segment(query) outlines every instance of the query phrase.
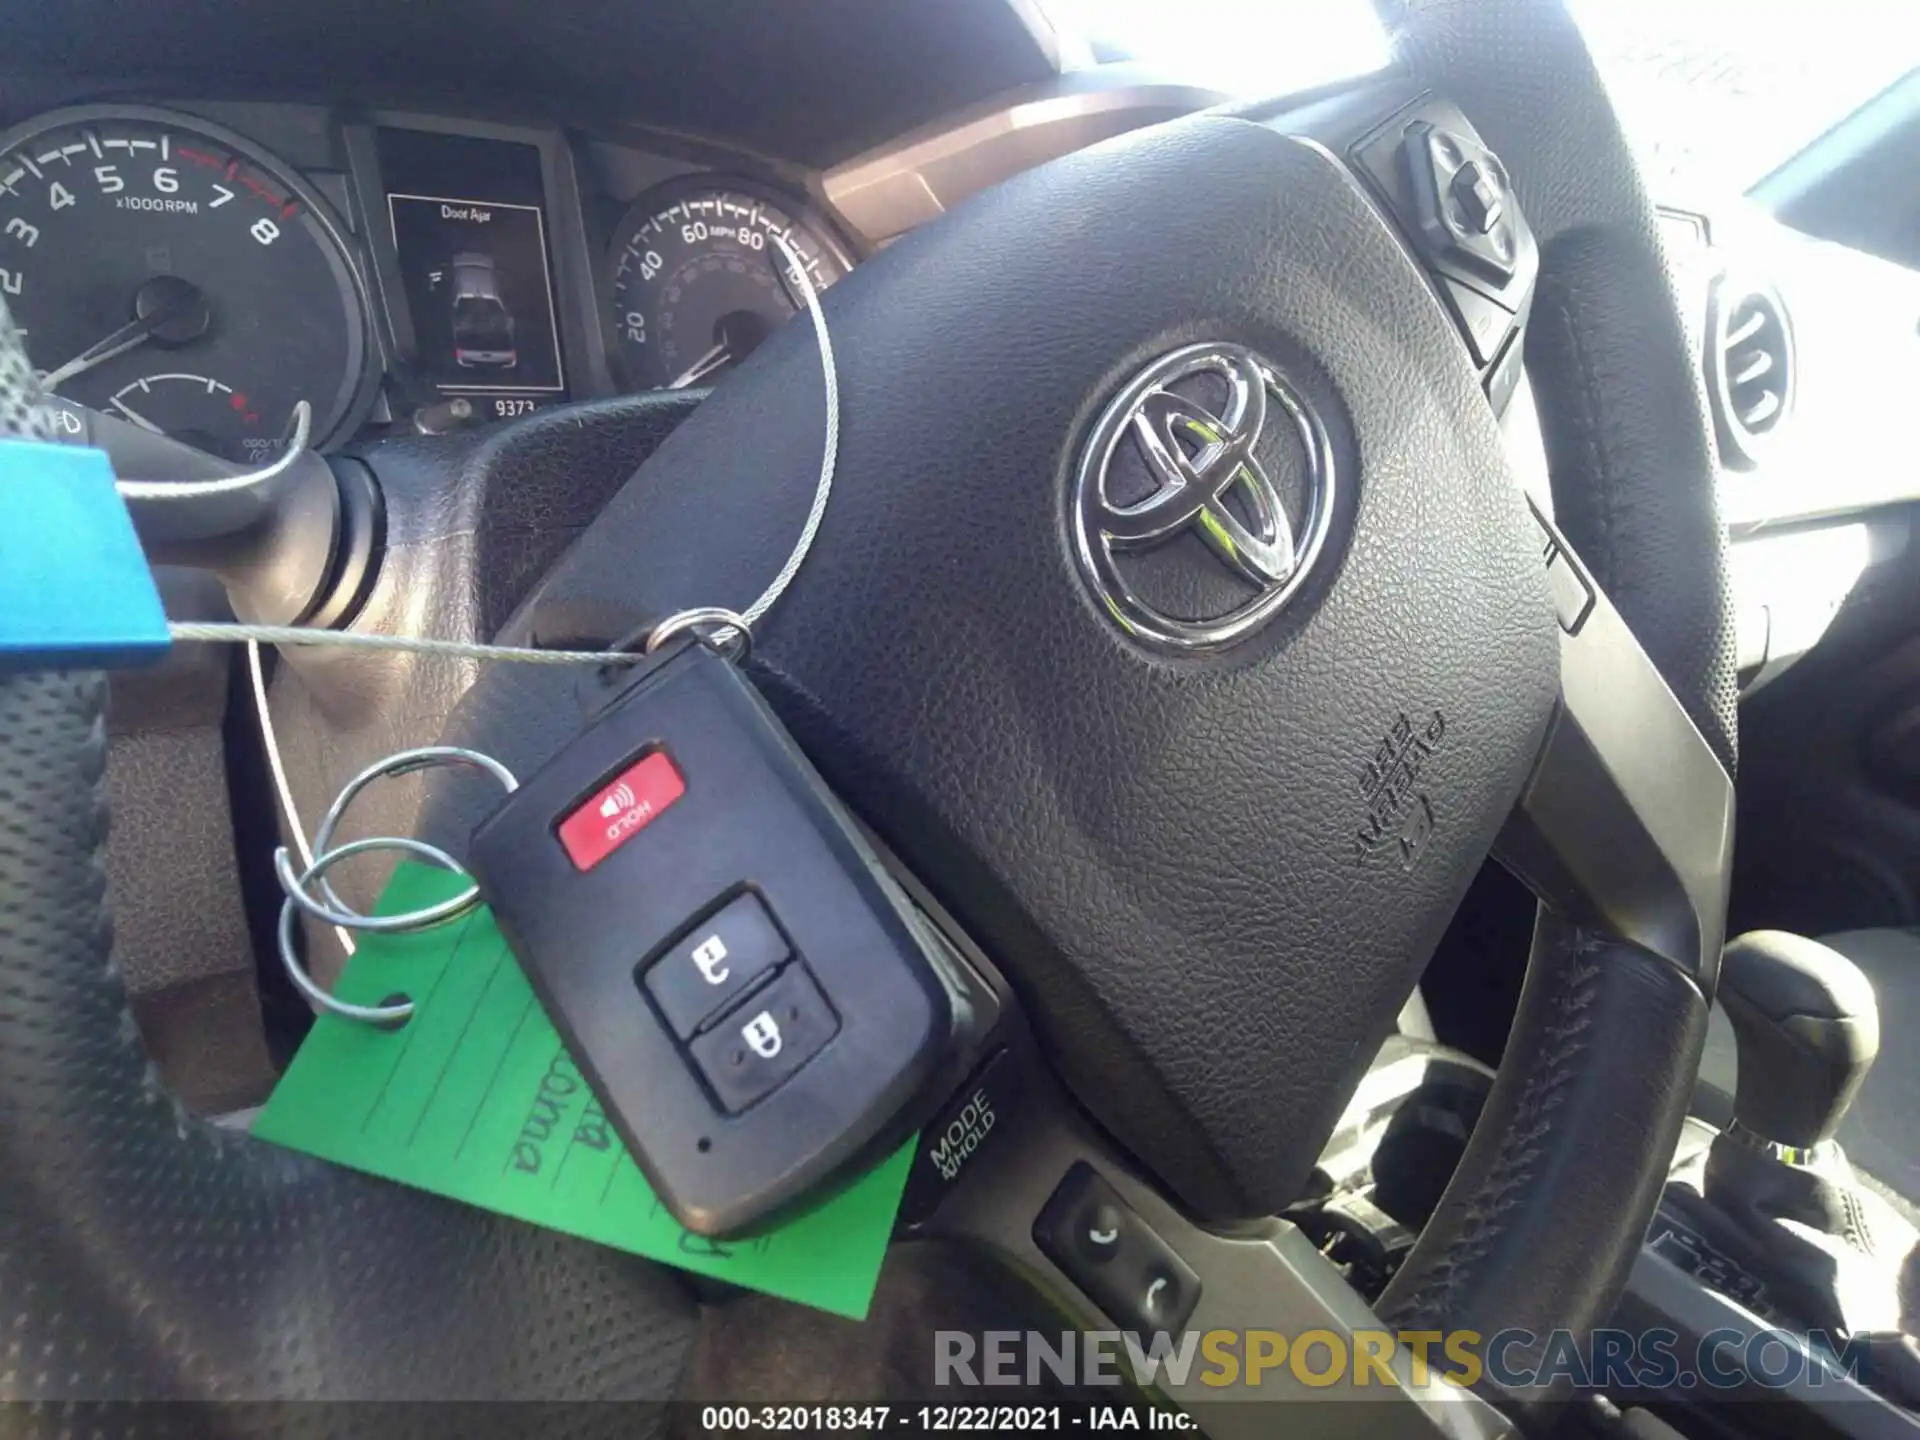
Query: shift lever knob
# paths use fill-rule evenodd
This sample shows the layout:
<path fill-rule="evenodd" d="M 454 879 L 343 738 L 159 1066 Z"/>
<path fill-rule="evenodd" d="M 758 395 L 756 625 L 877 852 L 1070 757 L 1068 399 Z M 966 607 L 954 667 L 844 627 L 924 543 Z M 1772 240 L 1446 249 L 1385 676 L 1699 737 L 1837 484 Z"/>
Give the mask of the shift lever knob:
<path fill-rule="evenodd" d="M 1747 1129 L 1782 1146 L 1811 1147 L 1833 1136 L 1871 1068 L 1880 1043 L 1877 1004 L 1871 982 L 1847 957 L 1810 939 L 1782 932 L 1762 931 L 1742 935 L 1725 946 L 1718 995 L 1735 1031 L 1739 1064 L 1734 1118 Z"/>

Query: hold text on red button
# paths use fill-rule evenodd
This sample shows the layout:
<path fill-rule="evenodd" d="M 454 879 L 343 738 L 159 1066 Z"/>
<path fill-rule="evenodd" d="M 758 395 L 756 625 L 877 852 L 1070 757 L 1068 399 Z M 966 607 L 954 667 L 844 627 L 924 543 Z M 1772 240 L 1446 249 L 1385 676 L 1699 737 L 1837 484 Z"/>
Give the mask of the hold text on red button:
<path fill-rule="evenodd" d="M 594 794 L 560 824 L 557 835 L 578 871 L 588 871 L 644 828 L 685 794 L 685 780 L 666 753 L 657 751 L 642 758 Z"/>

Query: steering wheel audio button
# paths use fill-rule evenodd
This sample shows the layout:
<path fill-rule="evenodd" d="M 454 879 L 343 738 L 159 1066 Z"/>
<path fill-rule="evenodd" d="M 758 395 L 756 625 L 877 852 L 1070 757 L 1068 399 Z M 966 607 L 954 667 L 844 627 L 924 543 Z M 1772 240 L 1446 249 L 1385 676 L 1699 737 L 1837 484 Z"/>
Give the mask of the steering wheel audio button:
<path fill-rule="evenodd" d="M 1468 161 L 1454 175 L 1451 187 L 1452 199 L 1473 234 L 1489 234 L 1504 215 L 1504 188 L 1489 167 L 1477 161 Z"/>
<path fill-rule="evenodd" d="M 1493 361 L 1517 323 L 1516 315 L 1488 297 L 1449 277 L 1441 276 L 1438 283 L 1458 319 L 1477 366 L 1484 367 Z"/>
<path fill-rule="evenodd" d="M 1117 1208 L 1109 1204 L 1099 1202 L 1089 1213 L 1082 1230 L 1083 1249 L 1092 1260 L 1104 1263 L 1119 1253 L 1122 1234 L 1123 1219 Z"/>
<path fill-rule="evenodd" d="M 1595 594 L 1591 583 L 1557 540 L 1551 540 L 1545 557 L 1550 591 L 1561 627 L 1568 635 L 1578 635 L 1595 604 Z"/>
<path fill-rule="evenodd" d="M 1083 1162 L 1075 1165 L 1054 1193 L 1034 1225 L 1033 1236 L 1040 1249 L 1124 1331 L 1179 1331 L 1191 1316 L 1202 1292 L 1198 1276 L 1093 1167 Z"/>
<path fill-rule="evenodd" d="M 1182 1290 L 1177 1280 L 1165 1273 L 1155 1273 L 1150 1278 L 1140 1303 L 1140 1312 L 1142 1316 L 1158 1324 L 1163 1324 L 1161 1316 L 1178 1311 L 1181 1302 Z"/>
<path fill-rule="evenodd" d="M 1370 165 L 1433 269 L 1445 277 L 1485 293 L 1513 313 L 1524 311 L 1538 271 L 1538 246 L 1513 196 L 1510 179 L 1498 158 L 1469 132 L 1457 127 L 1465 123 L 1456 116 L 1446 124 L 1423 119 L 1406 126 L 1399 144 L 1398 176 L 1383 176 L 1384 155 Z"/>

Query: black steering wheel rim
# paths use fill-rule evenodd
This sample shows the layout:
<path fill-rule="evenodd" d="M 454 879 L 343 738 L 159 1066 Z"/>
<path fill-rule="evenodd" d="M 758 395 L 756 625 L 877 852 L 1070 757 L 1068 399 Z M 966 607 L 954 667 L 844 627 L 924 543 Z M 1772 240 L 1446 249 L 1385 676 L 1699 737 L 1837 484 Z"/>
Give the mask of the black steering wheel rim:
<path fill-rule="evenodd" d="M 1579 31 L 1560 3 L 1529 0 L 1380 0 L 1400 66 L 1440 87 L 1469 113 L 1505 160 L 1542 248 L 1541 278 L 1526 354 L 1552 473 L 1556 518 L 1731 776 L 1737 761 L 1737 688 L 1731 592 L 1701 368 L 1679 312 L 1654 209 L 1636 160 Z"/>
<path fill-rule="evenodd" d="M 93 677 L 23 676 L 0 682 L 0 807 L 26 820 L 0 833 L 0 958 L 12 997 L 0 1010 L 0 1147 L 8 1173 L 0 1270 L 45 1363 L 13 1372 L 10 1391 L 68 1398 L 667 1394 L 683 1354 L 685 1303 L 669 1279 L 642 1263 L 409 1194 L 201 1127 L 181 1117 L 154 1084 L 111 969 L 100 847 L 103 689 Z M 1505 158 L 1543 243 L 1543 271 L 1530 355 L 1564 528 L 1726 766 L 1733 752 L 1730 625 L 1703 412 L 1644 193 L 1577 34 L 1557 5 L 1528 0 L 1399 6 L 1391 16 L 1403 68 L 1458 101 Z M 1603 1319 L 1644 1229 L 1701 1041 L 1711 965 L 1691 977 L 1649 949 L 1546 915 L 1501 1086 L 1439 1217 L 1381 1309 L 1399 1323 L 1577 1328 Z M 841 779 L 875 761 L 822 695 L 819 670 L 774 643 L 760 674 L 804 738 L 840 755 Z M 567 698 L 482 683 L 455 722 L 537 757 L 573 719 Z M 521 616 L 519 629 L 612 622 L 606 590 L 579 581 L 577 552 Z M 1155 1168 L 1199 1211 L 1225 1215 L 1272 1197 L 1242 1175 L 1181 1174 L 1161 1148 Z M 11 329 L 0 340 L 0 416 L 14 433 L 38 433 Z M 779 506 L 742 518 L 744 574 L 793 532 Z M 537 1337 L 571 1335 L 584 1306 L 600 1318 L 596 1345 L 557 1369 Z M 805 351 L 794 336 L 769 345 L 742 376 L 771 377 Z M 739 388 L 729 414 L 781 408 L 786 390 Z M 949 849 L 946 883 L 965 893 L 970 857 Z M 806 407 L 773 418 L 794 435 L 812 432 Z M 1078 1018 L 1056 995 L 1051 1004 L 1055 1038 Z M 1158 1141 L 1114 1127 L 1152 1165 Z M 1028 916 L 987 926 L 1017 941 Z M 677 443 L 681 463 L 706 441 L 698 431 Z M 1081 995 L 1090 1023 L 1111 996 Z M 890 829 L 909 829 L 923 816 L 896 811 Z M 628 509 L 658 496 L 636 483 Z M 1314 354 L 1288 356 L 1311 373 Z"/>

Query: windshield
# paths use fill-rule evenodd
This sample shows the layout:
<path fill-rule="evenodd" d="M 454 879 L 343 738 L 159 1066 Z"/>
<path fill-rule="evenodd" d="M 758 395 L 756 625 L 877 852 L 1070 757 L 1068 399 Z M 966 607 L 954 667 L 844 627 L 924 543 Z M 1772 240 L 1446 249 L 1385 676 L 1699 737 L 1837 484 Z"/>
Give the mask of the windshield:
<path fill-rule="evenodd" d="M 1569 0 L 1657 196 L 1678 199 L 1702 191 L 1745 190 L 1861 104 L 1920 64 L 1920 0 Z M 1386 45 L 1369 0 L 1046 0 L 1046 8 L 1063 29 L 1093 38 L 1104 52 L 1131 55 L 1186 78 L 1241 94 L 1277 93 L 1367 72 L 1387 63 Z"/>
<path fill-rule="evenodd" d="M 1850 113 L 1920 64 L 1920 4 L 1913 0 L 1574 0 L 1573 8 L 1655 193 L 1747 189 Z"/>

